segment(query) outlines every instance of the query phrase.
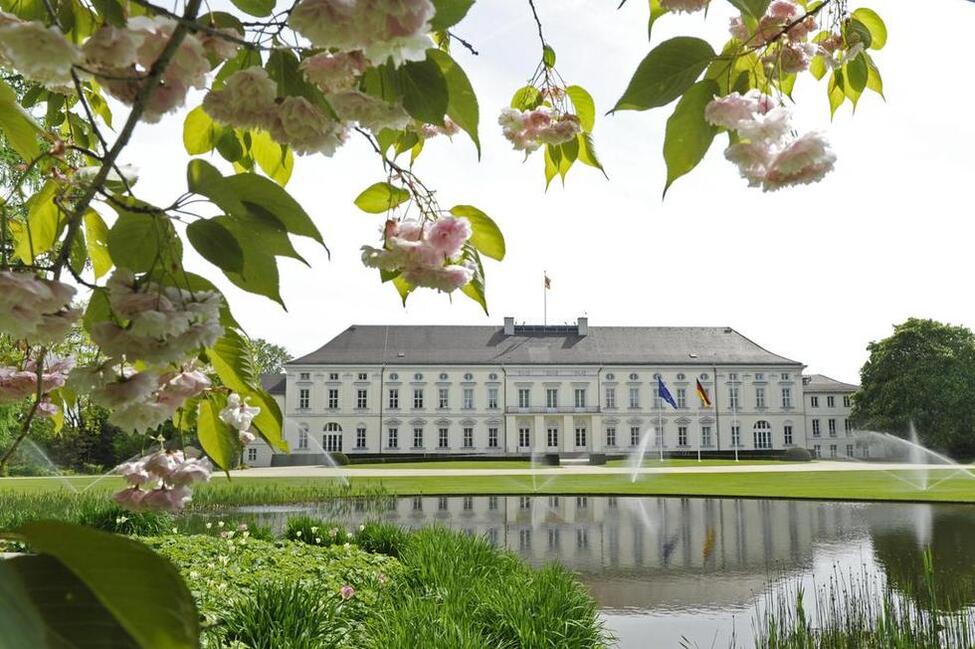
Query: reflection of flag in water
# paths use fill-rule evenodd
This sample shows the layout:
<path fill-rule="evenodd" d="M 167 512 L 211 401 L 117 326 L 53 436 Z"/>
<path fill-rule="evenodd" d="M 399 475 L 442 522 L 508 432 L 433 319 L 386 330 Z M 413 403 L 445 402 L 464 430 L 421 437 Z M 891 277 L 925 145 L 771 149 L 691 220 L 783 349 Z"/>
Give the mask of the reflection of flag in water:
<path fill-rule="evenodd" d="M 679 538 L 678 534 L 674 534 L 673 537 L 664 544 L 662 549 L 663 551 L 663 560 L 666 565 L 669 561 L 670 555 L 672 554 L 678 542 Z"/>
<path fill-rule="evenodd" d="M 711 401 L 707 392 L 699 380 L 696 380 L 696 389 L 697 395 L 701 402 L 704 407 L 711 407 Z"/>
<path fill-rule="evenodd" d="M 707 528 L 705 538 L 703 549 L 703 555 L 704 561 L 707 561 L 713 553 L 716 539 L 716 535 L 713 528 Z"/>

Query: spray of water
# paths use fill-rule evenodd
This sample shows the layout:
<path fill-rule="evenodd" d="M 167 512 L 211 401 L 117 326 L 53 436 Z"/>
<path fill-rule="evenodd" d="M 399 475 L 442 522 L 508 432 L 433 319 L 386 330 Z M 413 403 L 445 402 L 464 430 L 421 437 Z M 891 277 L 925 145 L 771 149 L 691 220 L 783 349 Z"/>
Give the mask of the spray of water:
<path fill-rule="evenodd" d="M 37 466 L 41 466 L 48 470 L 67 488 L 76 494 L 80 492 L 75 485 L 63 475 L 61 470 L 33 440 L 25 438 L 20 448 L 20 451 L 27 461 Z"/>
<path fill-rule="evenodd" d="M 326 465 L 330 468 L 335 469 L 340 469 L 341 467 L 324 448 L 313 435 L 309 434 L 308 437 L 309 441 L 320 450 L 324 457 Z M 348 486 L 349 482 L 347 477 L 341 473 L 337 473 L 336 476 L 344 486 Z"/>
<path fill-rule="evenodd" d="M 929 490 L 939 484 L 960 474 L 975 480 L 975 472 L 960 464 L 949 457 L 926 447 L 921 444 L 913 422 L 909 425 L 909 438 L 907 439 L 888 433 L 873 431 L 861 431 L 859 434 L 869 440 L 877 441 L 906 451 L 906 457 L 908 462 L 913 465 L 924 465 L 924 468 L 914 469 L 909 473 L 917 479 L 907 479 L 893 472 L 888 473 L 920 490 Z M 932 483 L 930 479 L 930 472 L 926 465 L 943 465 L 954 469 L 950 474 Z"/>
<path fill-rule="evenodd" d="M 635 483 L 640 475 L 639 469 L 642 467 L 651 438 L 656 439 L 656 432 L 655 427 L 650 426 L 644 430 L 639 445 L 635 451 L 630 453 L 631 483 Z"/>

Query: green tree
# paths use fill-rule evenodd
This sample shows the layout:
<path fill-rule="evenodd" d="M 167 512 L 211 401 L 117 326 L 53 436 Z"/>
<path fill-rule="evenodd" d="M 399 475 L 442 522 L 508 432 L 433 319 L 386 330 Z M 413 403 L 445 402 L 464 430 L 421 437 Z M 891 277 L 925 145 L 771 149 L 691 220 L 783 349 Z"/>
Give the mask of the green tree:
<path fill-rule="evenodd" d="M 861 389 L 854 395 L 853 418 L 858 427 L 888 432 L 905 436 L 912 421 L 924 445 L 946 451 L 956 457 L 975 455 L 975 334 L 965 327 L 948 325 L 933 320 L 912 318 L 894 328 L 893 336 L 868 344 L 869 358 L 861 370 Z"/>
<path fill-rule="evenodd" d="M 293 357 L 285 347 L 270 342 L 261 338 L 256 338 L 248 341 L 248 348 L 255 370 L 261 374 L 270 373 L 281 373 L 283 370 L 283 365 Z"/>

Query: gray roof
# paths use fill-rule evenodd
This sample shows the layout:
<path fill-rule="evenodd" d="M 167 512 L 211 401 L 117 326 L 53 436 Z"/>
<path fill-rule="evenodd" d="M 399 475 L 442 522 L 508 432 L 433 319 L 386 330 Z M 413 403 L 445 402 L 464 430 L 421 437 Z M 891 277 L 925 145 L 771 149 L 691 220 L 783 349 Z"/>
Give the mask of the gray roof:
<path fill-rule="evenodd" d="M 579 336 L 575 326 L 538 327 L 518 326 L 514 335 L 505 335 L 502 327 L 480 326 L 413 326 L 353 325 L 316 351 L 292 361 L 287 365 L 337 364 L 440 365 L 527 365 L 550 364 L 587 365 L 802 365 L 797 362 L 770 352 L 729 327 L 589 327 L 588 335 Z"/>
<path fill-rule="evenodd" d="M 804 388 L 804 392 L 854 392 L 860 389 L 858 385 L 846 383 L 836 380 L 821 374 L 811 374 L 803 377 Z"/>
<path fill-rule="evenodd" d="M 270 394 L 278 394 L 282 395 L 285 394 L 286 382 L 286 374 L 266 373 L 261 375 L 261 381 L 263 389 Z"/>

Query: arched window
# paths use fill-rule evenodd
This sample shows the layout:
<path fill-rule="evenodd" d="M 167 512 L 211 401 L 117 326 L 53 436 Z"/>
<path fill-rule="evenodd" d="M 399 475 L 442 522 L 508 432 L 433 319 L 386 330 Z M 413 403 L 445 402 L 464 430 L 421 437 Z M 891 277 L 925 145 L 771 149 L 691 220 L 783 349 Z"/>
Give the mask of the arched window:
<path fill-rule="evenodd" d="M 343 449 L 343 442 L 342 427 L 337 423 L 331 422 L 325 425 L 323 438 L 322 447 L 325 452 L 341 452 Z"/>
<path fill-rule="evenodd" d="M 767 420 L 759 420 L 753 425 L 754 445 L 756 449 L 772 449 L 772 431 L 771 426 Z"/>

